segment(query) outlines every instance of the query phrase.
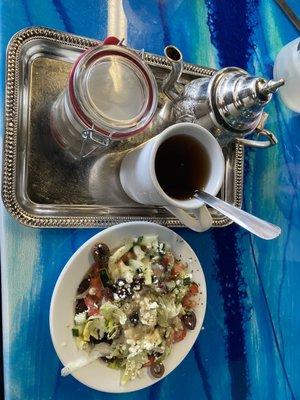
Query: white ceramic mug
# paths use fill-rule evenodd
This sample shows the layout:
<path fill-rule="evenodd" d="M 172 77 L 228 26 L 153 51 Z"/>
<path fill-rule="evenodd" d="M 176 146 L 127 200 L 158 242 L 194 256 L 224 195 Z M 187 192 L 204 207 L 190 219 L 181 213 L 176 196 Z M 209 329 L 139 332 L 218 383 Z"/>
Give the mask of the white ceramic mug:
<path fill-rule="evenodd" d="M 204 128 L 198 125 L 190 123 L 179 123 L 169 127 L 153 138 L 132 150 L 126 155 L 122 162 L 120 172 L 120 178 L 122 186 L 128 196 L 137 202 L 146 205 L 162 205 L 185 225 L 193 230 L 200 232 L 204 231 L 210 228 L 212 224 L 212 218 L 204 203 L 196 199 L 179 200 L 172 198 L 165 193 L 159 184 L 155 171 L 155 160 L 158 148 L 167 139 L 174 136 L 183 134 L 188 135 L 198 140 L 206 150 L 210 160 L 211 167 L 207 182 L 203 190 L 213 195 L 218 193 L 222 184 L 224 177 L 225 166 L 223 153 L 219 144 L 212 134 Z"/>

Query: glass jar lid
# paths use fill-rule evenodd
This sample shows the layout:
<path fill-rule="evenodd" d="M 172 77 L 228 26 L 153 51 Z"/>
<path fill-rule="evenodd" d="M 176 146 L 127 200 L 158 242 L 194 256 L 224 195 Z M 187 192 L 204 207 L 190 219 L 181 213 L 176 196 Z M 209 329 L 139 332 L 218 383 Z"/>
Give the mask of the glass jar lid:
<path fill-rule="evenodd" d="M 86 51 L 75 64 L 72 70 L 69 88 L 71 101 L 75 110 L 82 121 L 90 128 L 114 139 L 122 139 L 133 135 L 143 130 L 152 118 L 157 107 L 157 86 L 156 81 L 150 69 L 136 53 L 122 46 L 110 45 L 101 45 Z"/>

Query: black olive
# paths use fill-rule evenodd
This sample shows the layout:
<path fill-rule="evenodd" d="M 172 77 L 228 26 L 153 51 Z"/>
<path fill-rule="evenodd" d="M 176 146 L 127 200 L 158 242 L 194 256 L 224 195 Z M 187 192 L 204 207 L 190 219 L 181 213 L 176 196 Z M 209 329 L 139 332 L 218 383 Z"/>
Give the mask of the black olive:
<path fill-rule="evenodd" d="M 165 371 L 165 368 L 163 364 L 161 363 L 155 363 L 150 366 L 150 372 L 153 377 L 158 378 L 162 377 Z"/>
<path fill-rule="evenodd" d="M 162 353 L 157 352 L 153 352 L 152 354 L 155 358 L 156 359 L 160 358 L 162 355 Z"/>
<path fill-rule="evenodd" d="M 84 301 L 84 299 L 78 299 L 76 302 L 75 309 L 75 313 L 77 314 L 87 311 L 87 307 Z"/>
<path fill-rule="evenodd" d="M 114 293 L 115 293 L 119 300 L 124 300 L 133 295 L 131 287 L 123 278 L 119 278 L 113 286 L 112 289 Z"/>
<path fill-rule="evenodd" d="M 181 319 L 182 322 L 187 329 L 192 330 L 195 328 L 197 320 L 196 317 L 195 313 L 193 311 L 189 311 L 189 312 L 182 316 Z"/>
<path fill-rule="evenodd" d="M 100 339 L 96 339 L 95 337 L 91 336 L 90 336 L 89 340 L 90 338 L 90 343 L 93 344 L 97 344 L 101 343 L 102 340 Z"/>
<path fill-rule="evenodd" d="M 156 285 L 158 285 L 159 281 L 158 277 L 155 275 L 153 275 L 151 279 L 153 284 Z"/>
<path fill-rule="evenodd" d="M 103 362 L 107 363 L 114 362 L 116 359 L 116 357 L 109 358 L 105 356 L 101 357 L 100 357 Z"/>
<path fill-rule="evenodd" d="M 113 299 L 113 292 L 111 288 L 107 287 L 105 287 L 102 291 L 103 295 L 105 299 L 105 300 L 109 301 L 113 301 L 114 297 Z"/>
<path fill-rule="evenodd" d="M 127 299 L 127 298 L 132 296 L 132 293 L 128 288 L 124 287 L 119 287 L 115 289 L 115 293 L 119 300 L 123 300 Z"/>
<path fill-rule="evenodd" d="M 110 254 L 110 252 L 109 248 L 106 244 L 102 243 L 99 243 L 95 245 L 93 249 L 93 256 L 95 261 L 100 264 L 101 267 L 103 268 L 107 267 L 108 262 Z"/>
<path fill-rule="evenodd" d="M 90 284 L 90 277 L 83 279 L 79 286 L 78 285 L 77 294 L 81 294 L 83 293 L 89 288 Z"/>
<path fill-rule="evenodd" d="M 123 278 L 119 278 L 116 282 L 115 284 L 116 288 L 120 287 L 124 287 L 127 283 L 125 279 Z"/>
<path fill-rule="evenodd" d="M 132 283 L 131 286 L 134 291 L 139 291 L 143 288 L 145 280 L 144 277 L 140 276 L 134 278 Z"/>
<path fill-rule="evenodd" d="M 105 332 L 104 335 L 101 340 L 101 342 L 108 343 L 108 344 L 112 344 L 113 340 L 112 339 L 108 339 L 107 335 Z"/>
<path fill-rule="evenodd" d="M 138 312 L 134 312 L 129 316 L 129 320 L 135 327 L 138 324 L 139 320 L 139 316 Z"/>

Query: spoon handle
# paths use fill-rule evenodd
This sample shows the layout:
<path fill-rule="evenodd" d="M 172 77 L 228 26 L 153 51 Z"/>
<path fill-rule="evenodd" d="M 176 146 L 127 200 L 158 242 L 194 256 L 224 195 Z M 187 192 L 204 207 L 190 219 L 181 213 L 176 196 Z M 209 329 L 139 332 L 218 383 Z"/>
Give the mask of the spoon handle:
<path fill-rule="evenodd" d="M 247 230 L 263 239 L 269 240 L 275 238 L 280 235 L 281 229 L 277 226 L 273 224 L 256 217 L 234 206 L 227 203 L 222 200 L 203 191 L 197 190 L 194 195 L 197 198 L 213 208 L 217 210 L 223 214 L 228 217 L 233 221 Z"/>

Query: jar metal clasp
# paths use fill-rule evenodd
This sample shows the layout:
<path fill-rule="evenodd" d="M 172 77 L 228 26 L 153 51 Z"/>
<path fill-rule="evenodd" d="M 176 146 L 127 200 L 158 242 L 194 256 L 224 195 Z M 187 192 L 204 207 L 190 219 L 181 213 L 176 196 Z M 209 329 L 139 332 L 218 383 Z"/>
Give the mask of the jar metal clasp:
<path fill-rule="evenodd" d="M 92 154 L 95 151 L 101 148 L 105 149 L 106 148 L 110 145 L 112 140 L 111 138 L 113 134 L 112 132 L 109 136 L 107 136 L 93 130 L 93 126 L 92 129 L 89 129 L 85 130 L 81 133 L 82 139 L 82 144 L 80 152 L 80 156 L 81 158 L 85 158 Z M 85 153 L 85 149 L 87 145 L 91 143 L 92 142 L 98 145 L 93 148 L 93 149 Z"/>

